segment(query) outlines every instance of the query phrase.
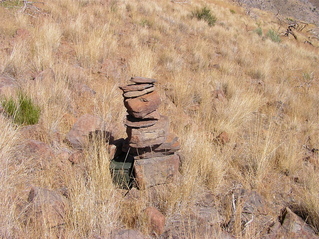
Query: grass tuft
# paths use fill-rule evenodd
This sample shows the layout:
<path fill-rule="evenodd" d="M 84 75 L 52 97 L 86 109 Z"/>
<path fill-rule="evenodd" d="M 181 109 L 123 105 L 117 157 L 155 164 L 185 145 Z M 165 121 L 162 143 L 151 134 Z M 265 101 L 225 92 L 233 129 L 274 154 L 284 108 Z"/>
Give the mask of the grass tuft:
<path fill-rule="evenodd" d="M 2 104 L 4 111 L 9 115 L 7 116 L 13 117 L 14 122 L 21 125 L 30 125 L 38 123 L 40 116 L 40 108 L 32 102 L 32 99 L 24 93 L 19 91 L 18 96 L 18 100 L 16 101 L 12 98 L 4 100 Z"/>
<path fill-rule="evenodd" d="M 196 9 L 196 10 L 192 12 L 192 16 L 193 18 L 197 18 L 199 20 L 203 20 L 207 22 L 209 26 L 214 26 L 217 20 L 217 19 L 211 12 L 211 10 L 206 7 L 204 7 L 200 9 Z"/>

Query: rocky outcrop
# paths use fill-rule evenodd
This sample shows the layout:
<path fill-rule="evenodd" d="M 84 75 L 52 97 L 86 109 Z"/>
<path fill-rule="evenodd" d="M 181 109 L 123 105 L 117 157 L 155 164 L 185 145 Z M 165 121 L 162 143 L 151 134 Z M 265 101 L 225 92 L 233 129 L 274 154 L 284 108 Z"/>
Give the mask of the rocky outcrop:
<path fill-rule="evenodd" d="M 145 188 L 174 181 L 178 173 L 180 161 L 179 157 L 176 153 L 180 148 L 180 144 L 177 136 L 169 131 L 169 121 L 168 117 L 162 115 L 157 111 L 161 101 L 160 97 L 155 88 L 156 80 L 142 77 L 135 77 L 130 79 L 130 84 L 119 87 L 123 91 L 124 103 L 128 114 L 125 121 L 127 136 L 128 136 L 123 146 L 123 152 L 134 156 L 134 167 L 135 179 L 139 188 Z"/>

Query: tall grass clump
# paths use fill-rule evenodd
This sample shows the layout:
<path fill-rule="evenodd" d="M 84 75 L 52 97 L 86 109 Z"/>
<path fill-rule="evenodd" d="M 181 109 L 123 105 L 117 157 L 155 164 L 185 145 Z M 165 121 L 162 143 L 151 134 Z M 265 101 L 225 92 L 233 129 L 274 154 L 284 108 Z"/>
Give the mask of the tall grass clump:
<path fill-rule="evenodd" d="M 16 124 L 25 125 L 30 125 L 38 123 L 40 116 L 40 108 L 32 102 L 32 99 L 24 93 L 19 91 L 18 95 L 18 99 L 14 100 L 13 98 L 7 99 L 4 100 L 2 104 L 4 110 L 8 116 L 12 117 L 14 121 Z"/>
<path fill-rule="evenodd" d="M 274 42 L 278 42 L 277 43 L 281 42 L 281 39 L 277 32 L 271 29 L 267 32 L 266 36 Z"/>
<path fill-rule="evenodd" d="M 209 26 L 214 26 L 217 20 L 217 19 L 211 12 L 211 10 L 206 7 L 202 7 L 204 8 L 198 9 L 192 12 L 192 18 L 197 18 L 199 20 L 203 20 L 207 22 Z"/>

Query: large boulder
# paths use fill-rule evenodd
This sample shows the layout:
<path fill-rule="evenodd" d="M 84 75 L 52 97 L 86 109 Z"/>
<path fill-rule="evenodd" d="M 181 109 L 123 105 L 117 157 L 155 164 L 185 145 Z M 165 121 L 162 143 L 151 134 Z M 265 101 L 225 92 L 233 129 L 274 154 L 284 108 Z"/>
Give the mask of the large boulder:
<path fill-rule="evenodd" d="M 172 155 L 159 157 L 148 159 L 139 159 L 134 161 L 134 171 L 136 180 L 138 187 L 142 189 L 157 185 L 170 183 L 174 181 L 178 177 L 179 173 L 180 160 L 178 155 L 174 154 Z"/>
<path fill-rule="evenodd" d="M 68 203 L 67 199 L 57 192 L 43 188 L 34 187 L 29 191 L 28 202 L 24 212 L 25 214 L 25 224 L 33 224 L 38 227 L 54 228 L 63 226 L 66 222 L 66 219 L 68 211 Z"/>
<path fill-rule="evenodd" d="M 101 132 L 106 138 L 110 136 L 108 132 L 107 130 L 106 132 L 106 124 L 103 120 L 102 118 L 95 116 L 87 114 L 86 114 L 77 119 L 77 120 L 71 129 L 66 136 L 66 142 L 76 149 L 82 149 L 84 148 L 88 145 L 90 134 L 91 136 L 95 134 L 95 132 Z"/>

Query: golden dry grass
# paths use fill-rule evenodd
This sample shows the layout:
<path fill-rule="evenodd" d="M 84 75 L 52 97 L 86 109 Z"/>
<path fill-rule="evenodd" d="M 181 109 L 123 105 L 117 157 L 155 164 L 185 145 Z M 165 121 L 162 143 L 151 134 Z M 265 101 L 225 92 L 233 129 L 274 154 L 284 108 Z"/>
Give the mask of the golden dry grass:
<path fill-rule="evenodd" d="M 318 149 L 318 124 L 319 116 L 318 83 L 319 65 L 318 48 L 288 38 L 277 44 L 264 36 L 271 29 L 283 29 L 267 13 L 256 20 L 245 15 L 245 10 L 226 1 L 187 1 L 181 4 L 174 1 L 97 1 L 51 0 L 38 5 L 40 12 L 30 7 L 24 12 L 20 11 L 21 7 L 7 9 L 0 5 L 0 74 L 13 76 L 41 108 L 41 135 L 37 137 L 54 147 L 55 133 L 65 135 L 72 125 L 72 118 L 88 113 L 100 116 L 113 126 L 116 137 L 125 137 L 125 129 L 122 120 L 125 114 L 122 97 L 117 88 L 132 76 L 152 77 L 158 80 L 158 88 L 163 99 L 161 113 L 170 117 L 172 130 L 180 137 L 184 159 L 182 170 L 182 179 L 170 194 L 163 193 L 163 199 L 156 201 L 146 195 L 139 201 L 125 202 L 110 181 L 108 154 L 99 144 L 86 150 L 87 160 L 79 166 L 59 172 L 61 183 L 56 183 L 53 176 L 57 173 L 54 168 L 32 174 L 28 172 L 28 161 L 15 166 L 12 153 L 20 142 L 18 135 L 21 129 L 13 126 L 8 119 L 1 117 L 1 154 L 1 224 L 0 235 L 6 238 L 52 238 L 55 234 L 46 228 L 23 224 L 16 213 L 16 205 L 26 197 L 26 183 L 57 190 L 61 185 L 69 187 L 71 208 L 65 228 L 66 238 L 94 238 L 99 235 L 106 235 L 113 229 L 123 225 L 146 232 L 145 221 L 137 216 L 142 208 L 148 205 L 158 205 L 168 218 L 176 213 L 187 213 L 199 193 L 206 188 L 216 195 L 225 193 L 234 184 L 240 184 L 246 189 L 254 189 L 270 201 L 279 193 L 297 187 L 293 197 L 308 212 L 313 224 L 319 229 L 318 176 L 318 154 L 312 153 L 310 163 L 303 160 L 311 152 L 307 149 Z M 207 5 L 217 18 L 216 26 L 211 27 L 204 21 L 198 21 L 190 17 L 193 10 Z M 245 234 L 237 230 L 232 232 L 241 238 L 257 238 L 257 228 L 250 228 Z M 77 84 L 84 84 L 96 91 L 95 95 L 80 93 L 75 90 Z M 231 141 L 224 145 L 216 144 L 216 137 L 222 132 L 228 132 Z M 213 90 L 223 90 L 227 99 L 223 101 L 214 97 Z M 188 238 L 201 238 L 206 236 L 190 233 Z M 24 29 L 27 34 L 20 36 L 15 33 L 19 29 Z M 255 31 L 260 26 L 264 35 L 260 37 Z M 283 186 L 283 177 L 288 184 Z M 87 175 L 82 174 L 84 167 Z M 59 147 L 65 147 L 61 141 Z"/>

